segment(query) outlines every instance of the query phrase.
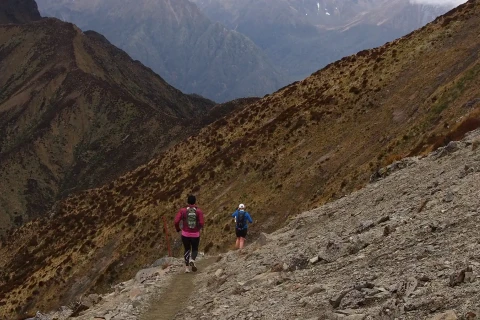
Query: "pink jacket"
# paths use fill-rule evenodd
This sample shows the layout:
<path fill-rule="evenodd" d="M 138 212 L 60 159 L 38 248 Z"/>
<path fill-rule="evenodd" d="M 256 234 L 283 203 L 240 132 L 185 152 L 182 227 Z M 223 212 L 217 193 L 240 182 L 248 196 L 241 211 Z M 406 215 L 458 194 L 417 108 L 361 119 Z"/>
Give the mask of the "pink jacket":
<path fill-rule="evenodd" d="M 186 205 L 188 206 L 180 209 L 176 215 L 174 220 L 175 224 L 175 228 L 177 232 L 182 231 L 182 236 L 189 237 L 199 237 L 201 228 L 204 226 L 204 215 L 202 211 L 198 206 L 194 205 Z M 196 211 L 198 220 L 197 221 L 197 226 L 194 228 L 189 228 L 186 221 L 186 215 L 187 207 L 193 207 L 197 209 Z M 180 229 L 180 221 L 183 221 L 183 225 L 182 229 Z"/>

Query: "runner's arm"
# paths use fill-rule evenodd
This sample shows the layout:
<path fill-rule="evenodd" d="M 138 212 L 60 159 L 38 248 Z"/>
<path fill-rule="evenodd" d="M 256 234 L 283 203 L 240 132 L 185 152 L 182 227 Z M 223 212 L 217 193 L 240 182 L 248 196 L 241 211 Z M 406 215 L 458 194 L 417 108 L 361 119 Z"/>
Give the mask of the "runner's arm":
<path fill-rule="evenodd" d="M 198 224 L 200 229 L 203 228 L 204 224 L 204 217 L 203 210 L 202 212 L 199 208 L 198 210 L 198 214 L 199 212 L 198 219 Z"/>
<path fill-rule="evenodd" d="M 175 218 L 174 223 L 175 221 L 175 228 L 177 232 L 181 231 L 179 224 L 181 219 L 182 214 L 182 210 L 180 209 L 176 215 Z"/>

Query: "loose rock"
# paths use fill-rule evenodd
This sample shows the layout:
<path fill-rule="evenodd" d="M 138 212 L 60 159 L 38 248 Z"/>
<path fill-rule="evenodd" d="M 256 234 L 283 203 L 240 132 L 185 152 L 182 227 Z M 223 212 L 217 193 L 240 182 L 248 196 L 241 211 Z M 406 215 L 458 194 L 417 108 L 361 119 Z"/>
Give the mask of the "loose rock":
<path fill-rule="evenodd" d="M 443 313 L 439 314 L 438 314 L 429 319 L 430 320 L 458 320 L 458 318 L 454 311 L 453 310 L 449 310 Z"/>

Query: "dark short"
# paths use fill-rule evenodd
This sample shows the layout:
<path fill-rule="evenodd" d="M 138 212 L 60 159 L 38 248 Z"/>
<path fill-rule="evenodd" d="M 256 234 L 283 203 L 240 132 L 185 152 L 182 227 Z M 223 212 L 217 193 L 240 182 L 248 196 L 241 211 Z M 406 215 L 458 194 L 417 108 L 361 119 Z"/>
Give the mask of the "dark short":
<path fill-rule="evenodd" d="M 236 229 L 236 236 L 239 237 L 246 238 L 248 229 Z"/>

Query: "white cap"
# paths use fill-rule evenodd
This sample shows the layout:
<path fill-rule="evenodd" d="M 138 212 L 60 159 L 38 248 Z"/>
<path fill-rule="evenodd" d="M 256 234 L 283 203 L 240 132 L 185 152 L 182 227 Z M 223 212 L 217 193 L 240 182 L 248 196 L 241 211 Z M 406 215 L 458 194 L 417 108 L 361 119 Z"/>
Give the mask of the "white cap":
<path fill-rule="evenodd" d="M 244 209 L 245 207 L 245 205 L 244 204 L 240 204 L 239 207 L 239 209 Z"/>

